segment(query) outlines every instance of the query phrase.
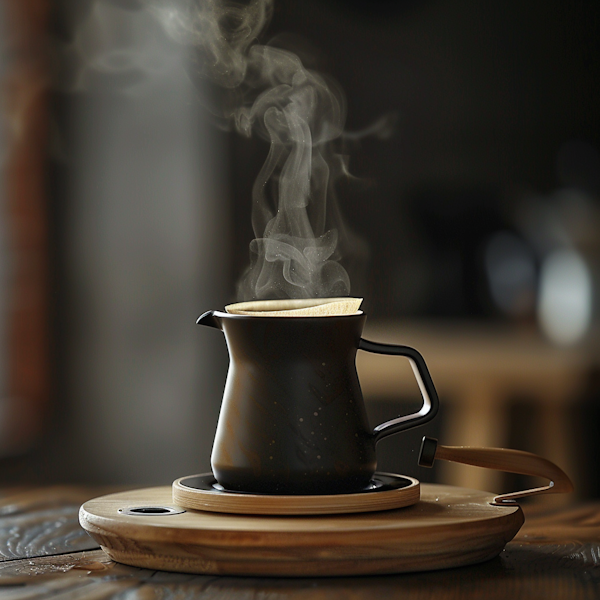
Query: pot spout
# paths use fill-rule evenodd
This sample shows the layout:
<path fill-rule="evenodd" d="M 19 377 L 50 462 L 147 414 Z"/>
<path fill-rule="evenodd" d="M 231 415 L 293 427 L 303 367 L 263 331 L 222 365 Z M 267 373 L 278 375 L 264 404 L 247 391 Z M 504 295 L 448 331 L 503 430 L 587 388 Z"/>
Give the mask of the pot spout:
<path fill-rule="evenodd" d="M 208 311 L 203 314 L 197 319 L 196 324 L 216 328 L 222 331 L 221 323 L 221 319 L 215 315 L 215 311 Z"/>

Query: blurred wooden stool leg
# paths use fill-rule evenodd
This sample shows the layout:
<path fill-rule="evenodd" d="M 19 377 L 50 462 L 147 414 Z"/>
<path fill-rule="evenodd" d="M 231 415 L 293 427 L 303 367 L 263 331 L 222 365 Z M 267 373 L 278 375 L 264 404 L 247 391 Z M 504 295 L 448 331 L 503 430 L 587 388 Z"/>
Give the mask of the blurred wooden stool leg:
<path fill-rule="evenodd" d="M 469 385 L 461 386 L 453 402 L 448 404 L 446 409 L 447 419 L 444 425 L 443 439 L 448 445 L 490 447 L 501 447 L 506 445 L 509 432 L 509 407 L 505 396 L 493 382 L 476 381 Z M 455 463 L 441 463 L 441 482 L 457 486 L 488 491 L 500 491 L 503 473 L 496 471 Z"/>
<path fill-rule="evenodd" d="M 571 437 L 570 416 L 571 403 L 569 397 L 564 390 L 557 386 L 552 390 L 546 390 L 543 404 L 539 405 L 539 420 L 540 435 L 543 455 L 560 466 L 568 474 L 576 480 L 578 472 L 574 455 Z M 545 501 L 559 506 L 572 501 L 572 497 L 560 495 L 548 496 Z"/>

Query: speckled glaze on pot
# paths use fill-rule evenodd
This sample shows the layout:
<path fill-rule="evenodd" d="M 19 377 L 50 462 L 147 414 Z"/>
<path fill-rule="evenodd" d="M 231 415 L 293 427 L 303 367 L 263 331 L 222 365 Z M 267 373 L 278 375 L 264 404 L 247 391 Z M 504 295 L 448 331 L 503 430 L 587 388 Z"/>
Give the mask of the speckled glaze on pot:
<path fill-rule="evenodd" d="M 211 459 L 212 469 L 217 481 L 226 489 L 246 492 L 284 494 L 327 494 L 357 492 L 367 487 L 376 469 L 375 443 L 384 436 L 425 423 L 435 416 L 438 404 L 437 395 L 422 357 L 412 348 L 379 344 L 360 339 L 366 318 L 365 314 L 321 317 L 284 317 L 242 316 L 210 311 L 198 318 L 198 323 L 221 329 L 225 335 L 230 357 L 230 364 Z M 359 347 L 368 351 L 405 355 L 411 361 L 425 400 L 420 412 L 382 424 L 373 430 L 369 426 L 355 364 L 356 353 Z"/>

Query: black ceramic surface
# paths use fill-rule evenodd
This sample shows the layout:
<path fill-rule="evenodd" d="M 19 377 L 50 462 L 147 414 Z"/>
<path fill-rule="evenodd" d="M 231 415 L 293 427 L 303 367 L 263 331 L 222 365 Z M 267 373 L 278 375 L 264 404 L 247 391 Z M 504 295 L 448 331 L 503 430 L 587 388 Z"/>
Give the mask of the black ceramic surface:
<path fill-rule="evenodd" d="M 361 314 L 332 317 L 261 317 L 233 315 L 210 311 L 199 318 L 198 323 L 222 329 L 225 335 L 230 357 L 230 364 L 210 463 L 217 481 L 227 490 L 267 494 L 332 494 L 357 492 L 367 487 L 376 469 L 375 444 L 382 437 L 429 421 L 437 413 L 437 396 L 422 356 L 412 348 L 377 344 L 360 339 L 366 316 Z M 417 364 L 429 396 L 424 410 L 409 418 L 405 417 L 380 425 L 373 431 L 369 425 L 355 365 L 356 352 L 359 347 L 368 351 L 406 355 Z"/>

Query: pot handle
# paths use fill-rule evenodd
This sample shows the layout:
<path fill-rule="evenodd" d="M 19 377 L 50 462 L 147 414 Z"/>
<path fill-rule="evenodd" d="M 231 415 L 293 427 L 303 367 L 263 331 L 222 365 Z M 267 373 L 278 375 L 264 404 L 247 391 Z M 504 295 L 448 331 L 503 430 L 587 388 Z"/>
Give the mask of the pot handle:
<path fill-rule="evenodd" d="M 513 503 L 516 499 L 548 493 L 572 492 L 574 488 L 571 481 L 564 471 L 550 461 L 534 454 L 518 450 L 495 448 L 467 447 L 455 447 L 438 445 L 437 440 L 431 438 L 423 437 L 419 458 L 419 466 L 432 467 L 435 459 L 439 459 L 519 474 L 543 477 L 550 480 L 549 485 L 522 491 L 504 494 L 495 497 L 492 504 L 501 505 Z"/>
<path fill-rule="evenodd" d="M 358 348 L 368 352 L 389 355 L 394 355 L 407 357 L 411 366 L 423 398 L 423 405 L 418 412 L 390 420 L 375 427 L 373 433 L 377 441 L 388 436 L 426 423 L 433 419 L 438 412 L 439 402 L 437 393 L 426 364 L 421 354 L 413 348 L 406 346 L 386 344 L 369 341 L 361 338 Z"/>

